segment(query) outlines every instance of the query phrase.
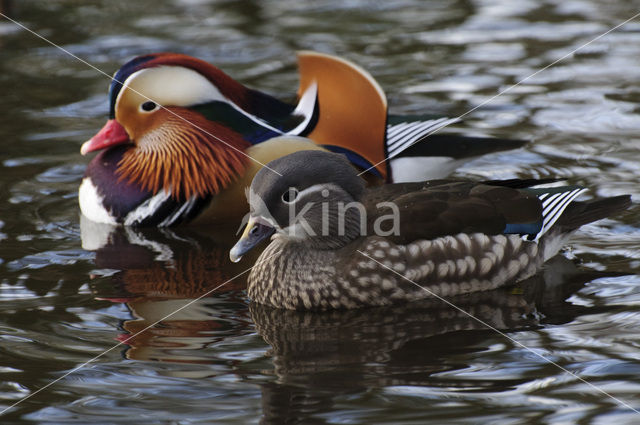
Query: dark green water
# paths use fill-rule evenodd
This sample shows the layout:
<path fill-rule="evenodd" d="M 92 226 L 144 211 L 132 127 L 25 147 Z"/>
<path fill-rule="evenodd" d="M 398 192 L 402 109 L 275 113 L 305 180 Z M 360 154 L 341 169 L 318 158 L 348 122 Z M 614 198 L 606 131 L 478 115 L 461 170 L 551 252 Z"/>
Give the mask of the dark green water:
<path fill-rule="evenodd" d="M 513 291 L 500 291 L 454 300 L 456 304 L 509 335 L 510 340 L 440 302 L 342 313 L 295 314 L 247 304 L 241 277 L 218 289 L 6 412 L 1 423 L 312 423 L 502 423 L 640 423 L 640 415 L 582 381 L 577 376 L 636 409 L 640 407 L 640 210 L 636 205 L 626 214 L 584 227 L 574 238 L 570 248 L 541 274 Z M 76 191 L 88 159 L 80 156 L 79 148 L 106 120 L 108 78 L 0 17 L 0 353 L 0 404 L 6 408 L 244 270 L 228 266 L 225 246 L 211 229 L 121 230 L 113 233 L 80 225 Z M 14 0 L 10 16 L 110 75 L 132 55 L 172 49 L 211 61 L 245 84 L 288 98 L 297 88 L 294 51 L 311 49 L 344 56 L 368 69 L 386 90 L 393 112 L 461 114 L 640 11 L 640 6 L 621 1 L 416 1 L 240 2 L 199 0 L 165 1 L 37 1 Z M 459 169 L 457 175 L 474 178 L 562 176 L 603 196 L 629 193 L 639 200 L 640 149 L 640 21 L 633 21 L 472 113 L 459 128 L 470 133 L 530 139 L 526 148 L 479 159 Z M 538 353 L 576 375 L 571 375 L 534 354 Z"/>

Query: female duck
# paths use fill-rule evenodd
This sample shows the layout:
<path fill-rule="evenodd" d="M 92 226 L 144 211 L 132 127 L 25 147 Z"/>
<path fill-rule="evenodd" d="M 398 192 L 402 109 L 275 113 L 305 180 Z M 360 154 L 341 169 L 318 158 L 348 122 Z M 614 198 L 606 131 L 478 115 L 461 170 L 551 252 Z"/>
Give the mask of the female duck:
<path fill-rule="evenodd" d="M 531 187 L 544 182 L 536 180 L 514 180 L 475 182 L 446 180 L 396 184 L 369 188 L 342 155 L 319 151 L 300 151 L 273 161 L 256 175 L 249 190 L 250 217 L 243 235 L 229 254 L 234 262 L 261 241 L 273 235 L 271 242 L 259 258 L 249 277 L 248 295 L 256 302 L 286 309 L 320 309 L 353 308 L 417 300 L 431 296 L 449 296 L 492 289 L 524 279 L 536 273 L 545 261 L 557 253 L 571 231 L 584 224 L 600 219 L 627 208 L 631 199 L 627 195 L 582 202 L 573 200 L 586 189 L 574 186 L 543 188 Z"/>

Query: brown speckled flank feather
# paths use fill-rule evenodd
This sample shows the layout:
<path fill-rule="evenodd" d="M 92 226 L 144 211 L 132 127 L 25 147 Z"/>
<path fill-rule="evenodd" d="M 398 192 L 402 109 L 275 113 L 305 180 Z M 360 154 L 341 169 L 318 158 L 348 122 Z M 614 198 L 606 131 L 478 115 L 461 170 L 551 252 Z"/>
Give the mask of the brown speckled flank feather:
<path fill-rule="evenodd" d="M 267 216 L 258 199 L 266 205 L 276 233 L 271 243 L 258 260 L 249 277 L 248 294 L 253 301 L 280 308 L 306 310 L 346 309 L 411 301 L 434 296 L 450 296 L 493 289 L 528 278 L 540 270 L 542 264 L 556 254 L 571 231 L 583 224 L 603 218 L 630 206 L 630 196 L 623 196 L 580 202 L 573 199 L 584 189 L 577 187 L 531 188 L 537 181 L 494 181 L 483 183 L 463 181 L 439 181 L 390 185 L 361 190 L 352 167 L 336 153 L 298 152 L 271 162 L 269 166 L 283 174 L 279 177 L 263 170 L 257 174 L 252 184 L 251 213 L 258 229 L 264 229 Z M 369 225 L 367 234 L 352 230 L 361 228 L 357 220 L 347 221 L 347 236 L 332 232 L 334 228 L 330 223 L 329 232 L 321 233 L 322 220 L 333 207 L 321 203 L 361 201 L 366 207 L 368 222 L 390 212 L 376 210 L 375 203 L 381 201 L 393 201 L 399 213 L 400 235 L 376 236 Z M 314 232 L 304 232 L 285 212 L 280 196 L 294 186 L 299 194 L 288 204 L 295 203 L 297 212 L 306 206 L 305 221 Z M 237 246 L 246 247 L 254 233 L 248 229 Z M 337 219 L 335 214 L 328 214 L 331 220 Z"/>
<path fill-rule="evenodd" d="M 265 256 L 281 251 L 274 260 L 263 264 L 258 261 L 249 278 L 250 285 L 248 295 L 256 302 L 282 308 L 302 310 L 309 309 L 353 308 L 410 301 L 429 297 L 432 293 L 439 296 L 449 296 L 492 289 L 532 276 L 544 262 L 543 249 L 537 243 L 524 241 L 519 235 L 499 235 L 489 236 L 478 233 L 469 235 L 463 233 L 430 240 L 421 240 L 405 245 L 395 244 L 379 237 L 369 237 L 336 251 L 311 251 L 298 244 L 276 240 L 264 252 Z"/>
<path fill-rule="evenodd" d="M 228 185 L 244 171 L 248 158 L 243 152 L 249 144 L 236 133 L 225 127 L 207 120 L 200 115 L 183 108 L 172 107 L 167 109 L 171 112 L 161 111 L 156 112 L 157 119 L 163 123 L 139 141 L 137 148 L 127 150 L 118 166 L 119 179 L 125 179 L 138 183 L 145 189 L 155 194 L 162 189 L 169 191 L 175 199 L 188 199 L 193 196 L 203 197 L 217 193 Z"/>

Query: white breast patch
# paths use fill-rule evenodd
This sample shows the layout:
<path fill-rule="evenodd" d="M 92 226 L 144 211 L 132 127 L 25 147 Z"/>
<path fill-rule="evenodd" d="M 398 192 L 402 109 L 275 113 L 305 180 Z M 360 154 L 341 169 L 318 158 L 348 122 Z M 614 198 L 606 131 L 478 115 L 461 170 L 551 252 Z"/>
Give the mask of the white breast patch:
<path fill-rule="evenodd" d="M 81 211 L 84 216 L 92 221 L 99 223 L 113 224 L 117 224 L 116 219 L 104 208 L 103 197 L 99 195 L 97 189 L 92 182 L 90 177 L 84 177 L 79 189 L 79 203 Z"/>

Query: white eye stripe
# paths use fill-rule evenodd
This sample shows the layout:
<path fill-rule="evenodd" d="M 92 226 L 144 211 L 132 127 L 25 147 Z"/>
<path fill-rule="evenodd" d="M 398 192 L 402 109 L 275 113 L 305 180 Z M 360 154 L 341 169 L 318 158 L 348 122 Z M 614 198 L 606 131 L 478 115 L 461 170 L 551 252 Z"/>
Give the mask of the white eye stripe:
<path fill-rule="evenodd" d="M 283 134 L 283 132 L 257 117 L 244 110 L 224 96 L 217 87 L 202 75 L 194 70 L 178 66 L 161 66 L 157 67 L 141 69 L 133 73 L 123 82 L 123 86 L 118 94 L 115 104 L 117 109 L 121 98 L 128 88 L 138 97 L 148 100 L 152 99 L 161 105 L 169 105 L 186 107 L 193 105 L 215 101 L 224 102 L 254 122 L 278 134 Z"/>
<path fill-rule="evenodd" d="M 326 198 L 331 190 L 340 190 L 340 187 L 338 185 L 331 183 L 325 183 L 321 184 L 317 184 L 309 187 L 299 192 L 298 197 L 299 198 L 303 197 L 316 192 L 321 192 L 321 196 Z"/>
<path fill-rule="evenodd" d="M 322 184 L 317 184 L 309 187 L 301 191 L 294 187 L 290 188 L 281 195 L 281 199 L 284 204 L 290 205 L 299 200 L 319 192 L 322 198 L 328 198 L 329 194 L 331 190 L 340 190 L 339 186 L 332 184 L 324 183 Z M 293 195 L 292 191 L 295 191 L 295 196 L 291 196 Z"/>
<path fill-rule="evenodd" d="M 116 99 L 116 106 L 128 87 L 145 101 L 151 100 L 155 103 L 178 106 L 187 106 L 199 103 L 203 103 L 214 100 L 226 100 L 215 86 L 204 77 L 195 71 L 186 68 L 173 66 L 162 66 L 139 70 L 133 73 L 125 80 L 122 88 Z"/>
<path fill-rule="evenodd" d="M 266 205 L 261 196 L 254 192 L 250 187 L 247 191 L 252 216 L 260 217 L 267 221 L 275 228 L 282 231 L 281 227 L 272 215 L 268 206 Z M 330 184 L 324 183 L 322 184 L 317 184 L 297 192 L 296 201 L 316 192 L 320 192 L 322 197 L 327 198 L 330 190 L 340 190 L 339 186 L 335 184 Z M 282 199 L 283 203 L 290 205 L 294 203 L 292 202 L 288 203 Z M 272 209 L 276 205 L 271 205 Z"/>

